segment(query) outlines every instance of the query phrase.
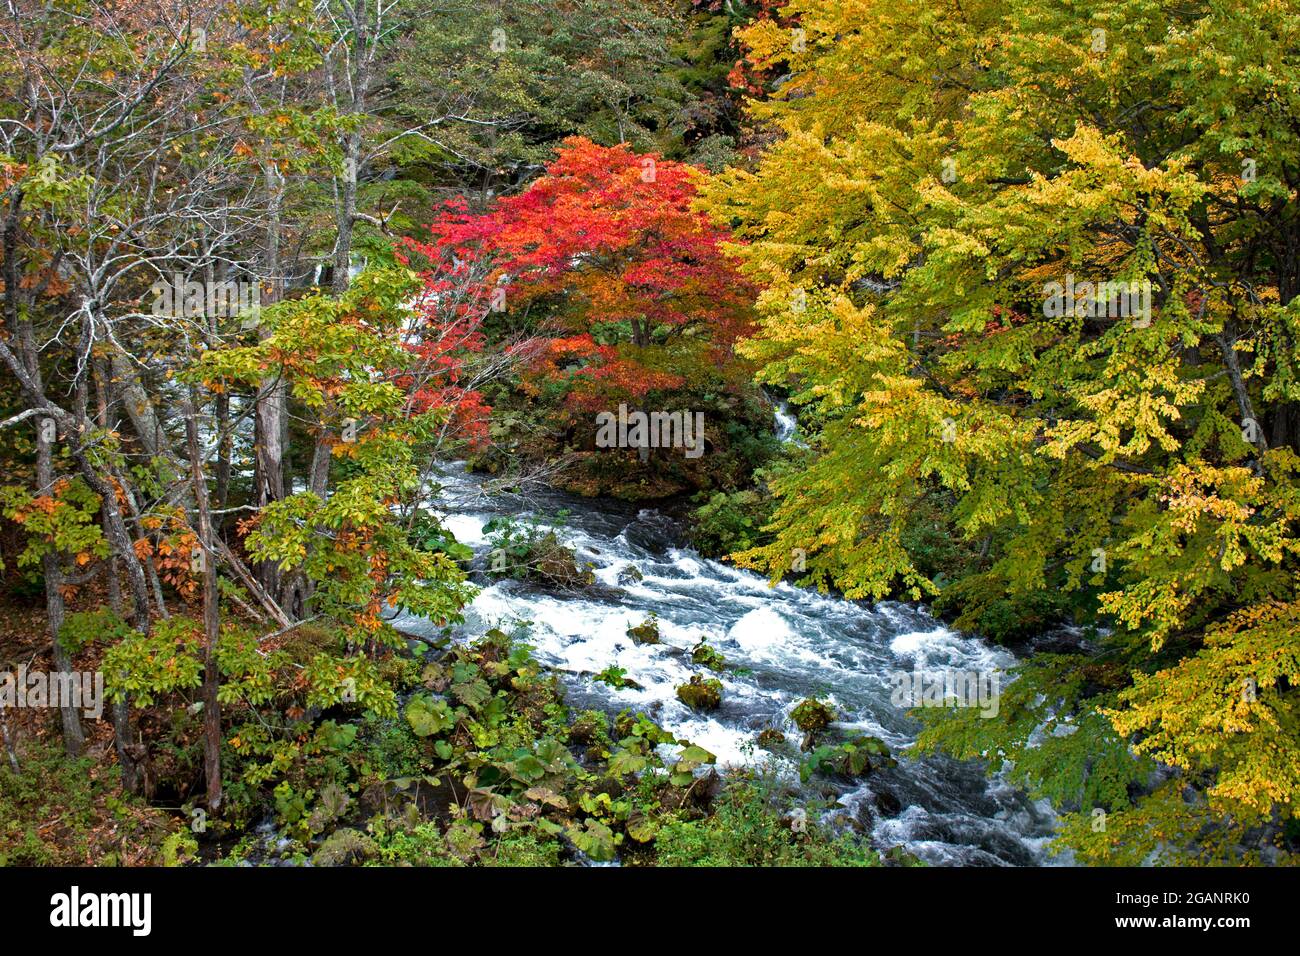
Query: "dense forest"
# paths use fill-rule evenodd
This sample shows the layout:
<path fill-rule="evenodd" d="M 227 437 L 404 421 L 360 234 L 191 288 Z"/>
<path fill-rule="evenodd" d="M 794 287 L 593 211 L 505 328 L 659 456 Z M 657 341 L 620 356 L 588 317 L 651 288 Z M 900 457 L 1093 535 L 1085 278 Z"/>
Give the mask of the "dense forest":
<path fill-rule="evenodd" d="M 1286 865 L 1300 847 L 1300 12 L 1287 0 L 391 0 L 5 0 L 0 24 L 0 865 L 629 866 Z"/>

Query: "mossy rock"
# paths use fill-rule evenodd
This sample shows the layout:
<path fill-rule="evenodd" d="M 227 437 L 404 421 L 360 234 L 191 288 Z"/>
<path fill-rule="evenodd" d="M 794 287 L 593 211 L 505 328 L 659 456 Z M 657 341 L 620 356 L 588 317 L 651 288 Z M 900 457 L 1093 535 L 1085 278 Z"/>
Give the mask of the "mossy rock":
<path fill-rule="evenodd" d="M 534 575 L 547 583 L 562 588 L 574 588 L 590 586 L 596 581 L 590 566 L 582 566 L 577 563 L 575 551 L 564 546 L 553 532 L 549 532 L 542 539 L 535 551 L 534 564 Z"/>
<path fill-rule="evenodd" d="M 925 861 L 906 850 L 901 844 L 890 849 L 883 857 L 887 865 L 912 868 L 928 866 Z"/>
<path fill-rule="evenodd" d="M 757 738 L 757 742 L 758 746 L 769 751 L 780 748 L 786 744 L 786 736 L 779 730 L 775 728 L 767 728 L 760 732 Z"/>
<path fill-rule="evenodd" d="M 701 640 L 692 650 L 691 655 L 693 663 L 721 673 L 726 667 L 726 660 L 723 654 L 708 644 L 705 640 Z"/>
<path fill-rule="evenodd" d="M 356 830 L 349 828 L 343 828 L 334 832 L 313 855 L 313 863 L 318 866 L 340 866 L 355 865 L 379 855 L 379 848 L 372 839 Z"/>
<path fill-rule="evenodd" d="M 694 710 L 705 711 L 717 709 L 721 703 L 723 688 L 721 682 L 715 679 L 705 679 L 695 674 L 687 684 L 681 685 L 676 688 L 676 695 L 683 703 Z"/>
<path fill-rule="evenodd" d="M 642 581 L 644 576 L 640 570 L 634 566 L 629 566 L 619 572 L 617 580 L 620 585 L 624 585 Z"/>
<path fill-rule="evenodd" d="M 834 710 L 827 704 L 815 698 L 807 698 L 796 705 L 791 714 L 793 721 L 800 730 L 807 734 L 815 733 L 825 729 L 836 717 Z"/>
<path fill-rule="evenodd" d="M 638 645 L 653 644 L 660 644 L 660 634 L 657 616 L 652 614 L 639 625 L 629 625 L 626 632 L 628 636 Z"/>
<path fill-rule="evenodd" d="M 569 729 L 569 740 L 577 744 L 589 744 L 599 741 L 601 737 L 608 734 L 609 724 L 606 715 L 598 711 L 592 710 L 586 710 L 577 716 L 573 721 Z"/>
<path fill-rule="evenodd" d="M 306 622 L 300 624 L 283 636 L 281 648 L 294 663 L 306 663 L 321 653 L 336 650 L 340 644 L 340 634 L 332 628 Z"/>

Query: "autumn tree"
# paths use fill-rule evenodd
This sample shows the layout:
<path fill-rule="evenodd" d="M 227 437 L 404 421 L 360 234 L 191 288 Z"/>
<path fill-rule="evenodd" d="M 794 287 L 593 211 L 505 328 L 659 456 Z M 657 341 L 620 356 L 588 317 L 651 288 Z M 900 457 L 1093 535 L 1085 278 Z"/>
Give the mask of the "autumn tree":
<path fill-rule="evenodd" d="M 789 387 L 820 434 L 811 464 L 778 481 L 773 543 L 738 556 L 780 579 L 806 553 L 805 581 L 858 597 L 933 596 L 965 626 L 987 631 L 1039 601 L 1114 628 L 1097 659 L 1076 655 L 1027 664 L 999 720 L 938 719 L 921 741 L 968 757 L 998 749 L 1013 760 L 1018 781 L 1084 813 L 1067 829 L 1090 860 L 1145 852 L 1206 822 L 1233 832 L 1291 814 L 1300 781 L 1296 736 L 1297 520 L 1296 358 L 1300 145 L 1291 117 L 1300 101 L 1294 61 L 1300 18 L 1285 5 L 1140 2 L 919 4 L 848 0 L 792 0 L 783 14 L 743 32 L 752 66 L 789 75 L 753 113 L 781 136 L 752 169 L 731 169 L 704 190 L 714 221 L 734 225 L 743 272 L 762 285 L 760 331 L 742 346 L 768 381 Z M 943 564 L 919 544 L 933 521 L 963 545 Z M 1179 769 L 1180 781 L 1132 802 L 1147 780 L 1149 756 Z M 1192 804 L 1168 796 L 1188 782 L 1205 795 Z M 1111 829 L 1091 829 L 1091 809 L 1110 812 Z"/>
<path fill-rule="evenodd" d="M 437 252 L 458 262 L 487 262 L 485 280 L 497 308 L 515 315 L 541 314 L 541 326 L 552 334 L 546 371 L 551 376 L 568 376 L 575 402 L 588 407 L 622 398 L 641 399 L 648 391 L 681 385 L 682 377 L 648 362 L 652 350 L 680 339 L 692 339 L 724 355 L 749 316 L 747 291 L 718 249 L 724 234 L 692 209 L 698 173 L 691 167 L 623 147 L 602 147 L 581 138 L 566 141 L 544 175 L 519 195 L 502 198 L 487 212 L 474 215 L 462 205 L 450 209 L 431 227 Z"/>

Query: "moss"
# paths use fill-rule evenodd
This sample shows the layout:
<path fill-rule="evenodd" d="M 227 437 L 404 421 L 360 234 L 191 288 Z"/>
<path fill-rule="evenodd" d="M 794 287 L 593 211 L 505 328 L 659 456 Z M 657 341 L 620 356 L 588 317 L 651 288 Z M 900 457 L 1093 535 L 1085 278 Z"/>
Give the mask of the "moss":
<path fill-rule="evenodd" d="M 720 681 L 713 679 L 705 679 L 693 674 L 688 684 L 681 685 L 676 688 L 676 697 L 689 707 L 695 710 L 705 711 L 717 709 L 721 705 L 723 687 Z"/>
<path fill-rule="evenodd" d="M 626 633 L 637 645 L 660 644 L 660 633 L 657 615 L 653 613 L 640 624 L 627 627 Z"/>
<path fill-rule="evenodd" d="M 726 660 L 723 654 L 708 644 L 705 640 L 701 640 L 692 650 L 692 661 L 696 664 L 721 673 L 726 667 Z"/>
<path fill-rule="evenodd" d="M 300 664 L 306 664 L 320 653 L 337 649 L 341 640 L 339 634 L 333 629 L 304 622 L 283 636 L 281 647 L 288 654 L 291 661 Z"/>

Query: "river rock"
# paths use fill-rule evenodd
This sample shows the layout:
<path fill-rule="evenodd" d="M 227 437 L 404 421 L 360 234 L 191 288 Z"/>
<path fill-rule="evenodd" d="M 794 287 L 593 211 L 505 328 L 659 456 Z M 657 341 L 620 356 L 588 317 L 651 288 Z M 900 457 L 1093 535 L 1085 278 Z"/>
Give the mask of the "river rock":
<path fill-rule="evenodd" d="M 835 713 L 829 705 L 814 698 L 807 698 L 796 705 L 790 716 L 798 728 L 806 734 L 810 735 L 826 728 L 835 718 Z"/>
<path fill-rule="evenodd" d="M 660 644 L 660 635 L 657 617 L 653 614 L 639 625 L 627 627 L 626 633 L 637 645 Z"/>
<path fill-rule="evenodd" d="M 704 679 L 697 675 L 693 675 L 687 684 L 681 685 L 676 688 L 676 696 L 685 704 L 692 709 L 702 711 L 713 710 L 720 706 L 722 697 L 722 683 L 715 679 Z"/>

